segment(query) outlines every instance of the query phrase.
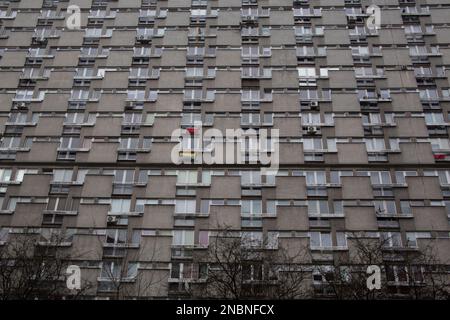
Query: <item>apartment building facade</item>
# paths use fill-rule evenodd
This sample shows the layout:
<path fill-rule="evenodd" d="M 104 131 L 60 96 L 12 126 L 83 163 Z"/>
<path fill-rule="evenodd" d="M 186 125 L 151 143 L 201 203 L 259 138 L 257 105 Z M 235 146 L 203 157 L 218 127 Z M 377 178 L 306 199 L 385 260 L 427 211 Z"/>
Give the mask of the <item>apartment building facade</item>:
<path fill-rule="evenodd" d="M 450 103 L 450 2 L 446 0 L 127 0 L 12 0 L 0 2 L 0 206 L 0 246 L 27 231 L 39 236 L 44 246 L 56 234 L 65 236 L 61 246 L 74 253 L 74 262 L 94 285 L 89 291 L 90 297 L 109 297 L 114 290 L 109 274 L 117 276 L 131 290 L 128 297 L 155 298 L 177 297 L 186 293 L 186 283 L 199 283 L 207 276 L 208 265 L 195 262 L 195 253 L 207 250 L 211 239 L 226 226 L 236 237 L 248 236 L 261 248 L 272 251 L 287 243 L 292 247 L 307 247 L 310 253 L 310 285 L 320 287 L 323 278 L 313 271 L 316 265 L 333 266 L 334 255 L 348 252 L 353 232 L 375 239 L 390 238 L 388 251 L 413 251 L 432 242 L 439 260 L 450 265 L 450 152 L 449 135 Z M 278 130 L 279 165 L 275 175 L 262 175 L 259 163 L 204 164 L 194 162 L 218 141 L 204 141 L 201 148 L 189 141 L 196 123 L 201 122 L 204 129 Z M 176 129 L 186 130 L 189 149 L 182 164 L 174 164 L 171 154 L 178 141 L 171 136 Z M 367 27 L 367 8 L 373 4 L 381 10 L 381 23 L 376 29 Z M 81 27 L 68 28 L 69 6 L 80 8 Z M 249 145 L 239 140 L 234 151 L 248 161 Z M 401 287 L 401 277 L 395 271 L 389 276 L 394 288 Z M 137 275 L 152 284 L 138 290 Z"/>

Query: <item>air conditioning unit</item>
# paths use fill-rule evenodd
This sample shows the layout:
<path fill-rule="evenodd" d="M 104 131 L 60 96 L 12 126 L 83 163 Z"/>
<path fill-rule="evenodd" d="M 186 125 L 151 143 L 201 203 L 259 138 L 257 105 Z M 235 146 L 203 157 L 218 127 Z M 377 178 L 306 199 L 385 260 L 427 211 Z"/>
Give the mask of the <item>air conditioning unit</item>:
<path fill-rule="evenodd" d="M 311 107 L 318 107 L 319 105 L 318 101 L 311 101 L 310 104 Z"/>
<path fill-rule="evenodd" d="M 138 40 L 144 42 L 148 42 L 150 41 L 150 37 L 149 37 L 145 35 L 139 35 L 137 38 Z"/>
<path fill-rule="evenodd" d="M 44 37 L 35 37 L 34 40 L 36 43 L 42 44 L 47 43 L 47 39 Z"/>
<path fill-rule="evenodd" d="M 312 126 L 310 126 L 306 128 L 307 134 L 314 135 L 318 133 L 319 129 L 319 128 Z"/>
<path fill-rule="evenodd" d="M 13 106 L 14 109 L 25 109 L 27 108 L 27 104 L 24 102 L 15 102 Z"/>
<path fill-rule="evenodd" d="M 245 16 L 241 19 L 245 22 L 254 22 L 256 21 L 256 17 L 254 16 L 248 15 L 250 16 Z"/>
<path fill-rule="evenodd" d="M 116 216 L 108 216 L 107 219 L 107 223 L 110 224 L 117 224 L 119 220 L 120 219 Z"/>

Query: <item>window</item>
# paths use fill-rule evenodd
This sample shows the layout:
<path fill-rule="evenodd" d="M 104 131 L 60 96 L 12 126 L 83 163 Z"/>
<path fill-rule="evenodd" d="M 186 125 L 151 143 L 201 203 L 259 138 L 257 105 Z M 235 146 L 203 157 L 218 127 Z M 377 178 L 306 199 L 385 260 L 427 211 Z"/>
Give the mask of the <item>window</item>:
<path fill-rule="evenodd" d="M 313 46 L 301 46 L 303 47 L 298 47 L 296 48 L 296 52 L 297 56 L 302 57 L 306 56 L 310 56 L 314 57 L 315 55 L 315 50 Z"/>
<path fill-rule="evenodd" d="M 71 93 L 71 100 L 88 100 L 89 98 L 89 92 L 88 90 L 84 90 L 78 89 L 76 90 L 72 90 Z"/>
<path fill-rule="evenodd" d="M 407 232 L 406 235 L 406 245 L 407 247 L 416 248 L 418 247 L 418 239 L 429 239 L 431 238 L 431 234 L 428 232 Z"/>
<path fill-rule="evenodd" d="M 262 201 L 260 200 L 243 200 L 241 203 L 241 215 L 244 216 L 248 216 L 261 215 L 262 213 Z"/>
<path fill-rule="evenodd" d="M 386 149 L 384 140 L 380 138 L 367 138 L 363 140 L 365 140 L 366 146 L 368 152 L 378 152 L 383 151 Z"/>
<path fill-rule="evenodd" d="M 310 232 L 310 247 L 313 248 L 331 248 L 332 246 L 332 242 L 331 233 L 319 232 Z"/>
<path fill-rule="evenodd" d="M 0 182 L 4 183 L 7 182 L 11 181 L 11 176 L 12 170 L 10 169 L 0 169 Z"/>
<path fill-rule="evenodd" d="M 305 90 L 300 90 L 300 99 L 303 100 L 316 100 L 319 98 L 318 95 L 318 91 L 313 89 L 307 89 Z"/>
<path fill-rule="evenodd" d="M 191 16 L 194 17 L 206 17 L 207 13 L 207 10 L 203 9 L 191 9 Z"/>
<path fill-rule="evenodd" d="M 203 97 L 203 91 L 200 89 L 191 89 L 189 90 L 185 90 L 184 95 L 185 100 L 201 100 Z"/>
<path fill-rule="evenodd" d="M 62 149 L 75 150 L 80 148 L 81 144 L 81 139 L 77 137 L 62 137 L 61 140 L 59 148 Z"/>
<path fill-rule="evenodd" d="M 66 116 L 65 123 L 72 124 L 80 124 L 84 123 L 84 117 L 85 117 L 84 113 L 68 113 Z"/>
<path fill-rule="evenodd" d="M 412 56 L 426 56 L 428 53 L 427 47 L 425 46 L 410 46 L 409 50 L 409 54 Z"/>
<path fill-rule="evenodd" d="M 150 48 L 144 47 L 136 47 L 134 48 L 133 49 L 133 56 L 136 57 L 148 57 L 150 56 L 151 52 Z"/>
<path fill-rule="evenodd" d="M 82 47 L 80 50 L 80 54 L 81 56 L 90 57 L 96 57 L 98 54 L 99 50 L 98 48 L 90 47 Z"/>
<path fill-rule="evenodd" d="M 366 125 L 379 125 L 382 123 L 381 119 L 381 115 L 378 113 L 370 113 L 368 114 L 362 115 L 363 124 Z"/>
<path fill-rule="evenodd" d="M 138 149 L 139 139 L 140 138 L 120 138 L 120 149 L 125 150 L 134 150 Z"/>
<path fill-rule="evenodd" d="M 374 72 L 372 68 L 370 67 L 356 67 L 355 70 L 355 76 L 358 77 L 370 77 L 374 76 Z"/>
<path fill-rule="evenodd" d="M 117 184 L 133 184 L 134 180 L 134 170 L 115 170 L 114 173 L 114 183 Z"/>
<path fill-rule="evenodd" d="M 420 25 L 406 25 L 404 29 L 406 34 L 422 34 L 422 29 Z"/>
<path fill-rule="evenodd" d="M 178 214 L 189 214 L 196 213 L 196 200 L 179 200 L 177 199 L 175 203 L 175 213 Z"/>
<path fill-rule="evenodd" d="M 450 183 L 450 171 L 448 170 L 440 170 L 437 172 L 439 177 L 440 183 L 442 185 L 449 185 Z"/>
<path fill-rule="evenodd" d="M 174 230 L 173 233 L 173 240 L 172 245 L 181 246 L 193 246 L 194 244 L 194 231 L 190 230 Z"/>
<path fill-rule="evenodd" d="M 326 176 L 325 171 L 306 171 L 306 181 L 307 185 L 325 185 L 326 183 Z"/>
<path fill-rule="evenodd" d="M 330 173 L 331 183 L 336 184 L 341 184 L 341 177 L 348 176 L 353 176 L 353 172 L 351 171 L 331 171 Z"/>
<path fill-rule="evenodd" d="M 78 68 L 76 71 L 76 75 L 74 76 L 81 78 L 88 78 L 96 76 L 94 69 L 90 68 Z"/>
<path fill-rule="evenodd" d="M 10 197 L 9 200 L 7 207 L 7 210 L 11 211 L 15 211 L 17 203 L 31 203 L 31 198 L 19 197 Z"/>
<path fill-rule="evenodd" d="M 149 39 L 153 37 L 160 37 L 164 36 L 164 29 L 143 28 L 142 28 L 138 28 L 137 31 L 137 37 L 140 38 L 144 38 Z"/>
<path fill-rule="evenodd" d="M 114 214 L 123 213 L 128 213 L 130 212 L 131 204 L 131 200 L 129 199 L 112 199 L 111 202 L 111 208 L 110 212 Z"/>
<path fill-rule="evenodd" d="M 259 281 L 263 279 L 263 265 L 260 263 L 244 263 L 242 267 L 242 276 L 244 281 Z"/>
<path fill-rule="evenodd" d="M 225 204 L 224 200 L 218 200 L 214 199 L 212 200 L 201 200 L 201 207 L 200 209 L 202 214 L 209 214 L 210 206 L 222 206 Z"/>
<path fill-rule="evenodd" d="M 368 32 L 367 32 L 365 27 L 363 26 L 355 26 L 355 27 L 349 30 L 349 34 L 355 36 L 362 36 L 367 35 Z"/>
<path fill-rule="evenodd" d="M 269 249 L 278 249 L 278 244 L 279 232 L 273 231 L 268 231 L 267 234 L 266 248 Z"/>
<path fill-rule="evenodd" d="M 66 208 L 69 212 L 71 208 L 72 210 L 72 204 L 74 208 L 76 205 L 75 203 L 71 203 L 69 202 L 67 197 L 50 197 L 48 200 L 47 206 L 47 210 L 52 211 L 66 211 Z"/>
<path fill-rule="evenodd" d="M 336 239 L 337 243 L 336 243 L 338 247 L 342 247 L 346 248 L 347 246 L 347 237 L 345 233 L 346 232 L 336 232 Z"/>
<path fill-rule="evenodd" d="M 13 99 L 18 100 L 32 100 L 33 98 L 34 93 L 33 90 L 17 90 L 16 93 L 15 98 Z"/>
<path fill-rule="evenodd" d="M 412 214 L 412 211 L 410 201 L 400 201 L 400 206 L 401 214 L 403 214 L 407 215 Z"/>
<path fill-rule="evenodd" d="M 89 28 L 85 30 L 85 37 L 101 37 L 102 35 L 102 29 L 100 28 Z"/>
<path fill-rule="evenodd" d="M 7 228 L 0 228 L 0 243 L 2 242 L 6 242 L 8 239 L 9 233 L 9 229 Z"/>
<path fill-rule="evenodd" d="M 187 56 L 203 56 L 205 53 L 205 48 L 203 47 L 188 47 L 187 50 Z"/>
<path fill-rule="evenodd" d="M 374 202 L 375 209 L 377 214 L 386 215 L 384 214 L 396 215 L 397 213 L 395 201 L 388 200 L 378 201 L 379 200 L 375 201 Z"/>
<path fill-rule="evenodd" d="M 117 280 L 121 278 L 121 262 L 104 261 L 102 264 L 101 278 L 110 280 L 111 281 Z"/>
<path fill-rule="evenodd" d="M 1 148 L 6 149 L 16 149 L 20 148 L 21 138 L 19 137 L 3 137 L 0 144 Z"/>
<path fill-rule="evenodd" d="M 259 56 L 259 47 L 255 46 L 243 46 L 242 49 L 242 57 L 247 58 L 258 58 Z"/>
<path fill-rule="evenodd" d="M 145 205 L 154 205 L 158 204 L 158 200 L 141 199 L 137 199 L 136 202 L 135 207 L 135 211 L 141 213 L 143 213 L 145 209 Z"/>
<path fill-rule="evenodd" d="M 196 67 L 186 68 L 186 77 L 197 77 L 202 78 L 204 74 L 203 68 Z"/>
<path fill-rule="evenodd" d="M 171 266 L 171 273 L 170 278 L 173 279 L 192 279 L 193 273 L 193 267 L 192 263 L 172 263 Z"/>
<path fill-rule="evenodd" d="M 199 245 L 203 247 L 208 247 L 209 243 L 209 231 L 199 231 Z"/>
<path fill-rule="evenodd" d="M 424 176 L 437 176 L 439 177 L 439 181 L 442 187 L 450 184 L 450 171 L 448 170 L 425 170 L 424 172 Z"/>
<path fill-rule="evenodd" d="M 322 150 L 323 149 L 322 140 L 321 138 L 303 138 L 303 149 L 306 151 Z"/>
<path fill-rule="evenodd" d="M 197 123 L 201 123 L 201 114 L 199 113 L 184 113 L 183 115 L 182 113 L 181 125 L 184 126 L 193 126 L 197 124 Z"/>
<path fill-rule="evenodd" d="M 61 169 L 63 170 L 58 169 L 54 169 L 56 170 L 53 170 L 53 181 L 56 182 L 71 182 L 72 180 L 73 170 Z"/>
<path fill-rule="evenodd" d="M 241 125 L 259 125 L 260 123 L 260 114 L 258 113 L 243 113 L 241 116 Z"/>
<path fill-rule="evenodd" d="M 89 170 L 87 169 L 79 169 L 77 173 L 77 175 L 76 182 L 79 183 L 84 183 L 86 175 L 88 174 Z"/>
<path fill-rule="evenodd" d="M 431 138 L 429 139 L 433 151 L 445 150 L 449 150 L 450 148 L 449 142 L 448 138 Z"/>
<path fill-rule="evenodd" d="M 431 88 L 429 89 L 419 89 L 419 93 L 420 97 L 421 100 L 430 101 L 434 101 L 439 99 L 439 95 L 437 89 L 435 88 Z"/>
<path fill-rule="evenodd" d="M 146 125 L 153 125 L 154 123 L 155 118 L 155 114 L 153 113 L 148 113 L 147 115 L 146 113 L 145 124 Z"/>
<path fill-rule="evenodd" d="M 106 243 L 109 244 L 119 245 L 124 244 L 127 242 L 127 229 L 107 229 L 106 232 Z"/>
<path fill-rule="evenodd" d="M 371 173 L 370 171 L 370 176 L 372 185 L 390 185 L 391 183 L 390 171 L 372 171 Z"/>
<path fill-rule="evenodd" d="M 261 175 L 260 171 L 242 171 L 241 174 L 241 183 L 243 186 L 250 185 L 260 185 L 261 183 Z"/>
<path fill-rule="evenodd" d="M 444 117 L 442 113 L 438 113 L 432 112 L 434 113 L 425 113 L 425 121 L 427 125 L 437 125 L 435 124 L 441 125 L 445 124 Z"/>
<path fill-rule="evenodd" d="M 303 113 L 301 119 L 302 117 L 302 121 L 303 125 L 320 125 L 321 123 L 321 117 L 320 113 Z"/>
<path fill-rule="evenodd" d="M 197 184 L 198 180 L 198 175 L 197 171 L 178 171 L 177 174 L 177 184 L 184 185 L 193 185 Z"/>
<path fill-rule="evenodd" d="M 242 232 L 241 237 L 241 245 L 244 247 L 260 247 L 263 243 L 263 233 L 261 232 Z"/>
<path fill-rule="evenodd" d="M 324 200 L 308 200 L 308 214 L 311 215 L 329 214 L 329 208 L 328 201 Z"/>
<path fill-rule="evenodd" d="M 409 176 L 416 176 L 419 174 L 415 171 L 396 171 L 395 175 L 396 177 L 396 183 L 399 184 L 406 184 L 406 177 Z"/>
<path fill-rule="evenodd" d="M 140 263 L 133 262 L 129 262 L 127 266 L 127 270 L 126 277 L 128 279 L 133 279 L 137 277 L 138 270 L 139 264 Z"/>
<path fill-rule="evenodd" d="M 339 215 L 343 215 L 344 213 L 344 201 L 342 201 L 336 200 L 338 201 L 333 201 L 333 209 L 334 209 L 333 213 Z"/>
<path fill-rule="evenodd" d="M 386 277 L 388 281 L 398 284 L 406 284 L 410 285 L 412 282 L 421 283 L 424 281 L 424 276 L 425 268 L 421 266 L 416 266 L 414 265 L 412 266 L 396 265 L 394 266 L 390 265 L 386 267 Z"/>
<path fill-rule="evenodd" d="M 259 90 L 253 90 L 249 89 L 247 90 L 242 90 L 241 100 L 244 101 L 260 101 L 261 97 L 261 94 Z"/>
<path fill-rule="evenodd" d="M 139 17 L 156 17 L 156 10 L 149 10 L 151 9 L 144 10 L 140 9 L 139 12 Z"/>
<path fill-rule="evenodd" d="M 295 27 L 295 35 L 298 36 L 312 36 L 313 32 L 313 31 L 311 27 L 303 26 L 297 26 L 299 27 Z"/>
<path fill-rule="evenodd" d="M 36 174 L 39 172 L 35 169 L 18 169 L 15 176 L 15 181 L 18 182 L 22 182 L 25 174 Z"/>
<path fill-rule="evenodd" d="M 139 101 L 145 100 L 145 90 L 128 90 L 127 93 L 127 99 L 130 100 L 134 101 L 141 100 Z"/>
<path fill-rule="evenodd" d="M 357 47 L 353 47 L 351 48 L 352 52 L 353 55 L 358 56 L 369 56 L 370 54 L 370 52 L 369 47 L 365 47 L 359 46 Z"/>
<path fill-rule="evenodd" d="M 381 235 L 382 246 L 385 247 L 400 247 L 402 246 L 401 235 L 399 232 L 382 232 Z"/>
<path fill-rule="evenodd" d="M 316 77 L 316 72 L 315 68 L 308 67 L 306 68 L 298 68 L 298 74 L 299 78 L 312 78 Z"/>
<path fill-rule="evenodd" d="M 131 68 L 130 71 L 130 77 L 133 78 L 141 78 L 145 79 L 145 78 L 149 77 L 149 69 L 147 68 Z"/>

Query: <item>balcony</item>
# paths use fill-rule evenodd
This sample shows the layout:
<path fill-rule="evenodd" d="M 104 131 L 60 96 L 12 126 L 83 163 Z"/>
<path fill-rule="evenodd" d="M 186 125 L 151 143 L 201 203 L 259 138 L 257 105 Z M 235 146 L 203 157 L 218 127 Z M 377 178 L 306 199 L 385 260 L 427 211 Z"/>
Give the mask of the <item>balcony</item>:
<path fill-rule="evenodd" d="M 192 246 L 186 246 L 176 245 L 172 245 L 171 252 L 171 257 L 174 259 L 188 259 L 192 258 L 193 250 L 194 247 Z"/>
<path fill-rule="evenodd" d="M 257 25 L 259 20 L 259 17 L 255 15 L 245 15 L 241 16 L 241 25 L 248 26 Z"/>

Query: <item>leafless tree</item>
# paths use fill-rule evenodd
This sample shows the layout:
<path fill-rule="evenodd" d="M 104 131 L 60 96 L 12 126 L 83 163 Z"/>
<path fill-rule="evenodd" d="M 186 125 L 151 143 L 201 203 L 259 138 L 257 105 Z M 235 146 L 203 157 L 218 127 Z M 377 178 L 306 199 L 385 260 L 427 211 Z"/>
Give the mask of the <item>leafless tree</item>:
<path fill-rule="evenodd" d="M 448 299 L 450 286 L 448 272 L 445 265 L 438 258 L 431 243 L 422 248 L 399 248 L 390 248 L 386 245 L 389 239 L 368 238 L 353 234 L 350 241 L 351 245 L 348 252 L 336 254 L 332 265 L 317 266 L 316 271 L 321 275 L 330 298 L 362 300 L 407 298 L 408 299 Z M 367 282 L 368 277 L 367 270 L 368 266 L 378 266 L 382 273 L 381 289 L 369 289 Z"/>
<path fill-rule="evenodd" d="M 149 293 L 151 291 L 158 293 L 158 289 L 168 280 L 152 271 L 153 267 L 157 266 L 162 247 L 157 241 L 153 241 L 150 245 L 146 241 L 138 246 L 128 243 L 118 244 L 111 246 L 104 246 L 104 242 L 101 242 L 103 258 L 100 284 L 114 300 L 150 298 Z M 105 254 L 108 249 L 112 251 L 112 254 Z M 141 267 L 144 265 L 148 266 L 147 268 Z M 145 262 L 142 261 L 145 255 Z M 112 268 L 110 264 L 114 264 Z"/>
<path fill-rule="evenodd" d="M 82 287 L 78 290 L 74 291 L 67 289 L 66 283 L 67 269 L 75 255 L 64 247 L 64 237 L 58 234 L 54 234 L 46 241 L 41 241 L 39 234 L 28 232 L 25 233 L 15 234 L 4 244 L 0 246 L 0 299 L 4 300 L 59 299 L 72 299 L 81 298 L 92 285 L 86 281 L 82 282 Z"/>
<path fill-rule="evenodd" d="M 294 255 L 290 254 L 283 247 L 271 248 L 266 238 L 262 245 L 251 239 L 243 237 L 228 229 L 222 229 L 225 231 L 219 231 L 210 244 L 203 256 L 195 258 L 196 262 L 207 264 L 207 275 L 202 284 L 192 291 L 192 297 L 197 298 L 250 299 L 298 299 L 306 296 L 305 283 L 307 273 L 303 265 L 299 264 L 297 258 L 306 254 L 303 250 L 299 250 Z"/>

